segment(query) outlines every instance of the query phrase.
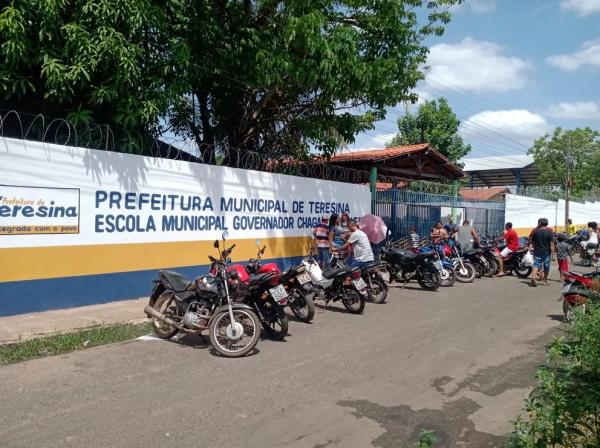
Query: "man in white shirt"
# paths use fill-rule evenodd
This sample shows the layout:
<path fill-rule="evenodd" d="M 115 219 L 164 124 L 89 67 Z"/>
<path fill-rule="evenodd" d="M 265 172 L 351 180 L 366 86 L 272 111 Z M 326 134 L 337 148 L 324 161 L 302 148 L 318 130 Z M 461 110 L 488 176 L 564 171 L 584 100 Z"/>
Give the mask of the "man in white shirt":
<path fill-rule="evenodd" d="M 360 267 L 366 263 L 374 261 L 374 257 L 369 239 L 365 233 L 359 229 L 356 221 L 350 220 L 348 223 L 348 228 L 351 233 L 347 242 L 338 249 L 342 252 L 352 245 L 353 251 L 353 262 L 349 265 Z"/>

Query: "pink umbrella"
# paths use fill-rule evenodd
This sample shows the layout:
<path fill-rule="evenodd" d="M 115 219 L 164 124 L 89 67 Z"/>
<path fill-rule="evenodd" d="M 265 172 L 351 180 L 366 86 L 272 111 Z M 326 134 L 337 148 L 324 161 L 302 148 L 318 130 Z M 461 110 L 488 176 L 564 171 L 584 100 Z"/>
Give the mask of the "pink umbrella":
<path fill-rule="evenodd" d="M 371 243 L 376 244 L 381 242 L 386 239 L 387 233 L 387 227 L 382 219 L 378 216 L 372 214 L 368 214 L 359 219 L 359 225 L 360 229 L 367 235 Z"/>

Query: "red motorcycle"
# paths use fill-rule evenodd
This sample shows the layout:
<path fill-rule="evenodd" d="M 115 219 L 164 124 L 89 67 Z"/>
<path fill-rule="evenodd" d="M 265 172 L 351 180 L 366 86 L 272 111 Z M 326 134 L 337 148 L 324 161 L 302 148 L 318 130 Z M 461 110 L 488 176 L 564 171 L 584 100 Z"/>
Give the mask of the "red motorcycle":
<path fill-rule="evenodd" d="M 561 298 L 563 303 L 563 308 L 564 320 L 567 322 L 571 321 L 574 309 L 581 307 L 583 314 L 586 310 L 586 305 L 590 299 L 594 299 L 595 295 L 588 288 L 596 279 L 600 277 L 600 272 L 594 272 L 585 274 L 581 274 L 574 272 L 568 272 L 566 276 L 561 294 Z"/>
<path fill-rule="evenodd" d="M 259 249 L 257 253 L 257 257 L 250 259 L 245 269 L 251 275 L 268 273 L 277 274 L 279 277 L 279 284 L 284 288 L 288 295 L 288 300 L 287 304 L 295 316 L 301 321 L 307 323 L 311 322 L 314 317 L 315 309 L 313 298 L 315 293 L 311 278 L 304 265 L 301 263 L 287 270 L 282 272 L 276 263 L 267 263 L 263 264 L 261 260 L 267 247 L 265 246 L 260 249 L 260 240 L 256 240 L 256 244 Z"/>
<path fill-rule="evenodd" d="M 288 302 L 288 294 L 285 288 L 280 283 L 280 274 L 272 272 L 249 274 L 244 266 L 238 264 L 226 267 L 230 278 L 229 287 L 236 302 L 244 303 L 252 307 L 258 317 L 265 332 L 270 339 L 280 340 L 284 339 L 288 332 L 288 319 L 284 309 Z"/>

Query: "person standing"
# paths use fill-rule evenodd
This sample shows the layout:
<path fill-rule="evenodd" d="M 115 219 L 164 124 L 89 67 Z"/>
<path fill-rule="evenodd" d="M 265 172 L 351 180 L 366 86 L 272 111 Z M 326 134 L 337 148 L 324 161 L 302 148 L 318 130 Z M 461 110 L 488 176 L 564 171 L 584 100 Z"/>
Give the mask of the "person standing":
<path fill-rule="evenodd" d="M 410 231 L 410 235 L 411 245 L 413 249 L 418 249 L 420 245 L 420 237 L 418 233 L 416 232 L 416 228 L 411 226 Z"/>
<path fill-rule="evenodd" d="M 505 248 L 496 256 L 499 266 L 499 271 L 497 276 L 504 276 L 504 268 L 503 263 L 505 258 L 506 258 L 512 253 L 519 249 L 520 246 L 518 234 L 515 231 L 511 222 L 507 222 L 505 226 L 505 231 L 498 239 L 498 241 L 505 240 L 506 244 Z"/>
<path fill-rule="evenodd" d="M 444 227 L 441 221 L 440 220 L 432 230 L 430 236 L 434 244 L 441 244 L 446 240 L 448 239 L 448 233 Z"/>
<path fill-rule="evenodd" d="M 316 225 L 313 231 L 314 240 L 314 244 L 313 249 L 316 248 L 317 252 L 317 260 L 322 268 L 328 265 L 330 256 L 329 253 L 329 240 L 328 236 L 329 232 L 329 228 L 328 223 L 329 219 L 327 216 L 323 216 L 320 223 Z"/>
<path fill-rule="evenodd" d="M 443 226 L 447 233 L 449 237 L 453 237 L 454 235 L 458 230 L 458 228 L 456 224 L 454 224 L 454 221 L 452 217 L 449 217 L 449 223 Z"/>
<path fill-rule="evenodd" d="M 358 224 L 353 220 L 348 220 L 348 228 L 350 232 L 350 236 L 347 242 L 336 250 L 343 251 L 347 249 L 351 246 L 353 249 L 353 260 L 349 265 L 353 267 L 361 267 L 366 263 L 374 261 L 374 257 L 370 242 L 366 234 L 358 228 Z"/>
<path fill-rule="evenodd" d="M 473 248 L 475 244 L 479 244 L 479 236 L 477 232 L 473 226 L 471 226 L 469 220 L 465 219 L 463 222 L 462 226 L 458 227 L 457 232 L 455 235 L 455 239 L 459 244 L 462 251 L 465 251 Z"/>
<path fill-rule="evenodd" d="M 541 279 L 546 286 L 548 284 L 547 280 L 550 269 L 551 254 L 555 252 L 556 241 L 552 229 L 548 228 L 548 221 L 545 217 L 538 220 L 538 227 L 531 232 L 529 244 L 534 256 L 534 263 L 531 278 L 531 286 L 537 286 L 536 279 L 539 273 Z"/>
<path fill-rule="evenodd" d="M 569 218 L 567 221 L 566 233 L 569 235 L 573 235 L 576 233 L 575 228 L 575 227 L 573 224 L 572 219 Z"/>
<path fill-rule="evenodd" d="M 566 241 L 566 235 L 559 233 L 557 236 L 557 243 L 556 247 L 558 266 L 561 281 L 565 282 L 564 281 L 569 270 L 569 252 L 570 245 Z"/>
<path fill-rule="evenodd" d="M 341 218 L 335 213 L 330 216 L 329 222 L 329 232 L 328 236 L 329 240 L 329 245 L 330 249 L 341 247 L 344 243 L 344 237 L 347 231 L 348 230 L 341 226 Z"/>

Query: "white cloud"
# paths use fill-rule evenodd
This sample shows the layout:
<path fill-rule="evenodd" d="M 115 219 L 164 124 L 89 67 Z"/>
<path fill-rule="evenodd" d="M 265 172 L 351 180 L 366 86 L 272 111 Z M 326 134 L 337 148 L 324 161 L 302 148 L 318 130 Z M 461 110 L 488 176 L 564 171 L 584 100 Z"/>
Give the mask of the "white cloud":
<path fill-rule="evenodd" d="M 588 16 L 600 12 L 600 0 L 562 0 L 560 4 L 561 9 L 568 11 L 572 11 L 581 16 Z"/>
<path fill-rule="evenodd" d="M 573 72 L 585 66 L 600 67 L 600 39 L 584 42 L 584 43 L 579 50 L 569 54 L 564 54 L 554 55 L 546 58 L 547 63 L 567 72 Z"/>
<path fill-rule="evenodd" d="M 549 131 L 551 127 L 544 117 L 524 109 L 515 109 L 511 110 L 490 110 L 477 113 L 462 123 L 459 131 L 463 138 L 476 149 L 479 142 L 483 146 L 497 148 L 504 151 L 518 149 L 519 145 L 525 148 L 530 147 L 533 141 Z"/>
<path fill-rule="evenodd" d="M 489 13 L 495 10 L 496 5 L 494 0 L 468 0 L 462 4 L 456 5 L 451 7 L 451 11 L 455 12 L 459 12 L 464 10 L 467 8 L 471 9 L 473 12 L 481 14 Z"/>
<path fill-rule="evenodd" d="M 600 120 L 600 102 L 588 101 L 581 101 L 577 102 L 562 102 L 553 104 L 548 108 L 547 115 L 552 117 L 579 120 Z"/>
<path fill-rule="evenodd" d="M 431 48 L 427 63 L 430 67 L 430 71 L 426 78 L 425 85 L 425 91 L 429 83 L 430 89 L 439 90 L 447 89 L 478 92 L 504 92 L 522 88 L 528 83 L 528 76 L 532 66 L 529 62 L 519 58 L 503 55 L 503 47 L 495 43 L 486 41 L 479 41 L 468 37 L 456 44 L 442 43 L 435 45 Z"/>

